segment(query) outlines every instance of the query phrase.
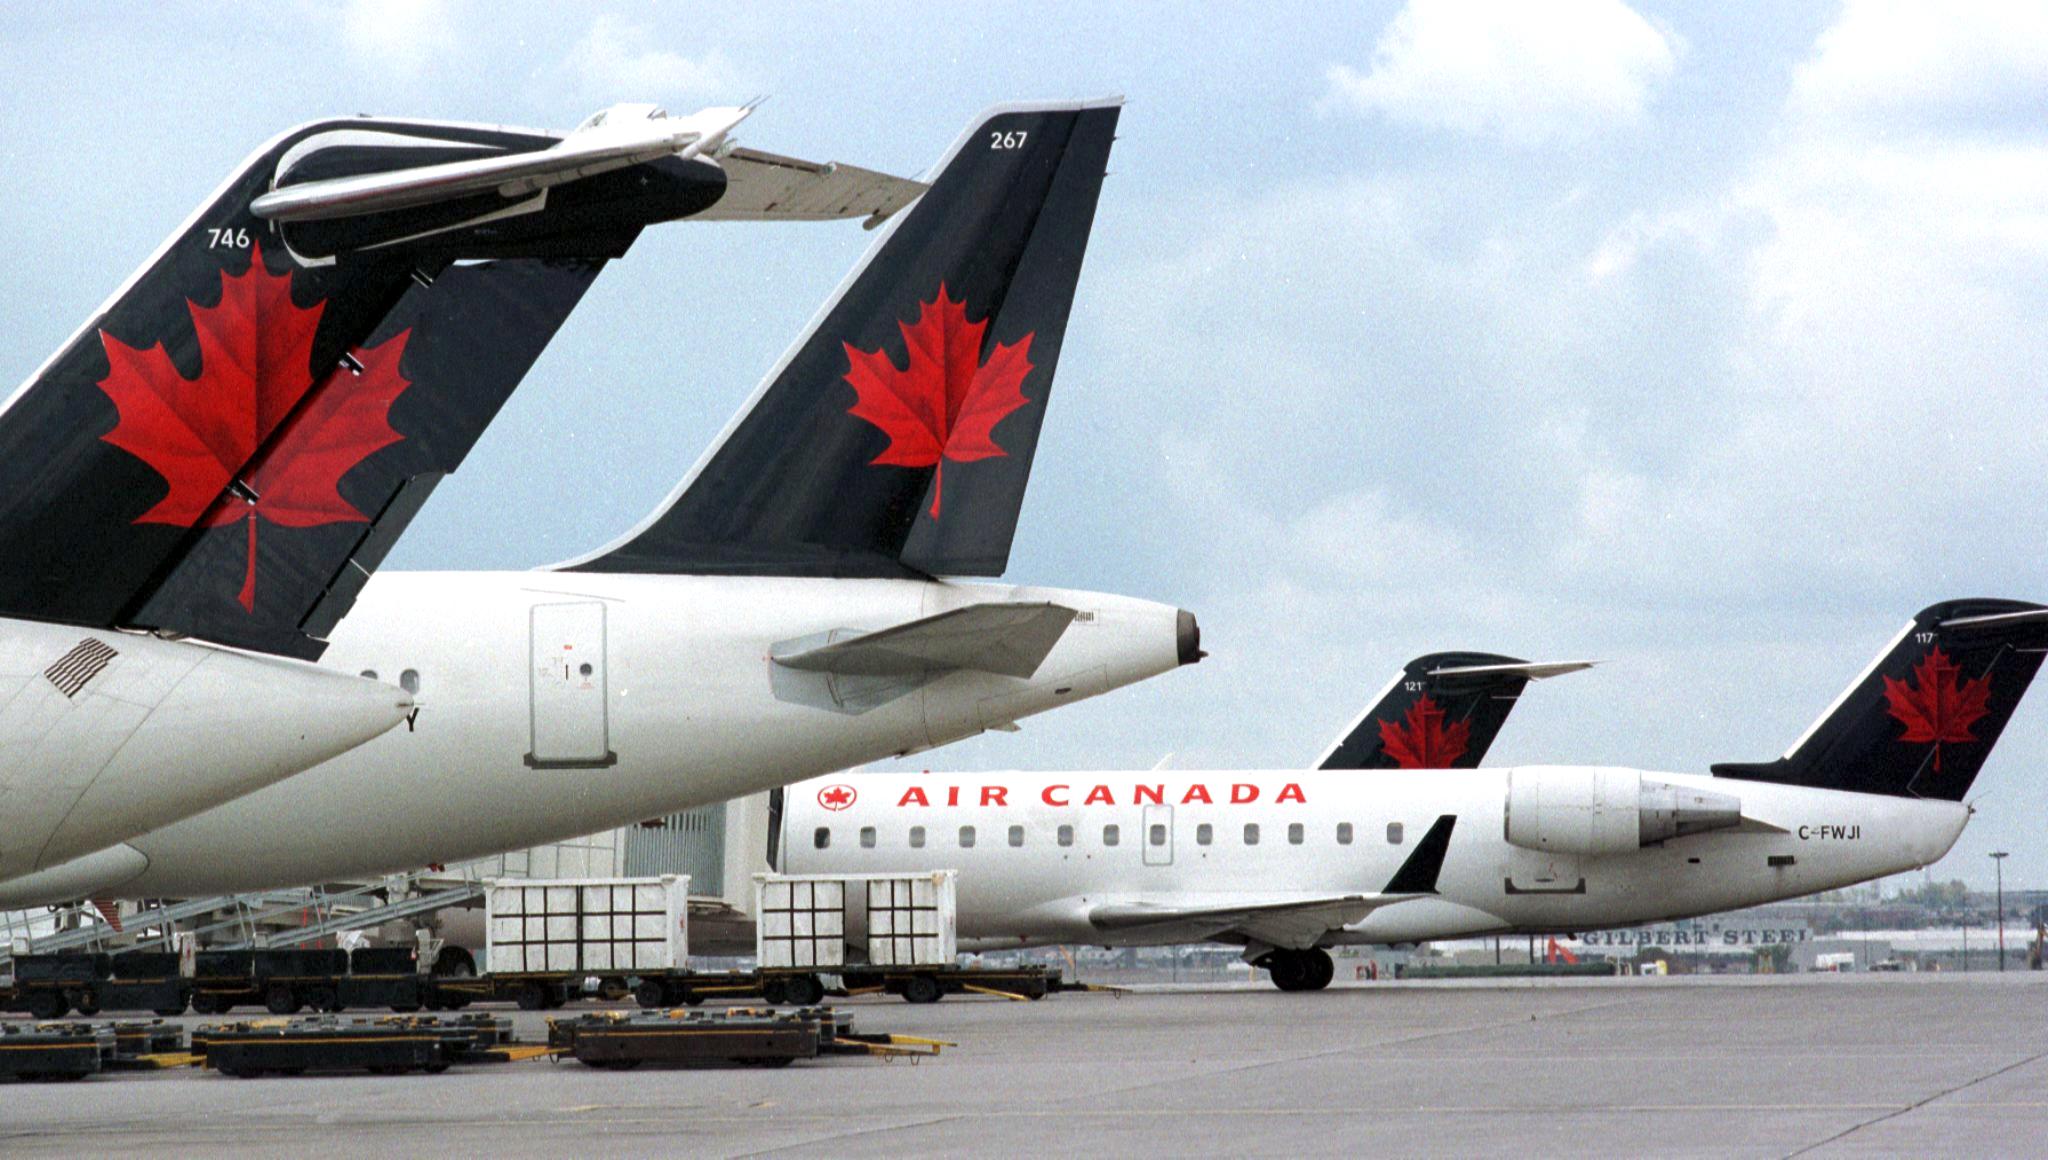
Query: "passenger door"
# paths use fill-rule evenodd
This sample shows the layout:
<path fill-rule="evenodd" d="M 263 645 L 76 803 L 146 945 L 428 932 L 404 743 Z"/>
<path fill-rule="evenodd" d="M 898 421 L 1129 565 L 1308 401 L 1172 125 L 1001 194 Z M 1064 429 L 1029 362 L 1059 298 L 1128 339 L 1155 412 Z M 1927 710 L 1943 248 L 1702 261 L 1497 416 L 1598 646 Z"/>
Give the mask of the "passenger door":
<path fill-rule="evenodd" d="M 598 600 L 533 605 L 530 615 L 530 747 L 524 762 L 535 769 L 599 768 L 614 765 L 618 758 L 609 745 L 607 674 L 606 605 Z"/>

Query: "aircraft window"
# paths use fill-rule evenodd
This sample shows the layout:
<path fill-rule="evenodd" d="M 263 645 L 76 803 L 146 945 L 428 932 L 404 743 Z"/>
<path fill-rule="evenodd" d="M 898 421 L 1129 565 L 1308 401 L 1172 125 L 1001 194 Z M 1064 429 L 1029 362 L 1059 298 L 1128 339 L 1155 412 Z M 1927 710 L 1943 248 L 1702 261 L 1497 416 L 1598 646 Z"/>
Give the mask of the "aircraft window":
<path fill-rule="evenodd" d="M 814 847 L 821 850 L 828 848 L 830 844 L 831 832 L 829 827 L 820 826 L 814 830 Z"/>
<path fill-rule="evenodd" d="M 1107 847 L 1113 847 L 1118 845 L 1120 841 L 1120 830 L 1118 825 L 1114 824 L 1104 825 L 1102 836 L 1103 845 Z"/>
<path fill-rule="evenodd" d="M 1024 828 L 1020 825 L 1011 825 L 1008 830 L 1008 844 L 1012 847 L 1021 847 L 1024 842 Z"/>
<path fill-rule="evenodd" d="M 578 671 L 580 676 L 589 677 L 593 675 L 594 669 L 592 664 L 588 662 L 584 662 L 579 667 Z"/>
<path fill-rule="evenodd" d="M 1298 822 L 1289 824 L 1288 831 L 1288 840 L 1290 844 L 1299 845 L 1303 844 L 1305 837 L 1304 825 Z"/>
<path fill-rule="evenodd" d="M 1058 827 L 1057 834 L 1057 842 L 1059 846 L 1066 847 L 1072 846 L 1074 841 L 1074 828 L 1068 824 L 1063 824 Z"/>
<path fill-rule="evenodd" d="M 1211 824 L 1206 822 L 1198 825 L 1195 834 L 1197 845 L 1206 846 L 1212 844 L 1213 834 L 1213 828 Z"/>
<path fill-rule="evenodd" d="M 866 826 L 859 829 L 859 842 L 861 847 L 865 849 L 873 849 L 876 845 L 876 829 L 872 826 Z"/>
<path fill-rule="evenodd" d="M 908 834 L 908 840 L 910 848 L 924 848 L 926 840 L 926 834 L 924 826 L 912 826 Z"/>
<path fill-rule="evenodd" d="M 1336 828 L 1336 841 L 1342 845 L 1350 845 L 1353 840 L 1353 825 L 1348 822 L 1340 822 Z"/>
<path fill-rule="evenodd" d="M 1149 828 L 1148 842 L 1155 847 L 1162 847 L 1166 845 L 1167 839 L 1167 828 L 1164 824 L 1154 823 Z"/>
<path fill-rule="evenodd" d="M 972 848 L 975 844 L 976 838 L 975 827 L 970 825 L 960 827 L 958 836 L 960 848 Z"/>
<path fill-rule="evenodd" d="M 1260 826 L 1256 823 L 1247 823 L 1244 828 L 1243 836 L 1245 845 L 1258 845 L 1260 838 Z"/>
<path fill-rule="evenodd" d="M 1402 844 L 1404 840 L 1404 828 L 1402 822 L 1392 822 L 1388 824 L 1386 833 L 1388 843 L 1396 845 Z"/>
<path fill-rule="evenodd" d="M 376 670 L 372 669 L 366 669 L 361 671 L 360 676 L 374 681 L 379 679 Z"/>
<path fill-rule="evenodd" d="M 402 672 L 400 678 L 400 685 L 407 693 L 417 694 L 420 687 L 420 676 L 417 670 L 408 668 Z"/>

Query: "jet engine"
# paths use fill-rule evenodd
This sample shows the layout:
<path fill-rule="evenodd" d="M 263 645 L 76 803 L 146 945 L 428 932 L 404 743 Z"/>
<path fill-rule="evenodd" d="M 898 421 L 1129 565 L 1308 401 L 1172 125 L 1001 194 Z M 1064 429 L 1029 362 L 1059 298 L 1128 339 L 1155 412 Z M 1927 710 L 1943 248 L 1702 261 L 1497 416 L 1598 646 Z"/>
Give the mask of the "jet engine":
<path fill-rule="evenodd" d="M 1741 802 L 1734 796 L 1655 781 L 1634 770 L 1606 768 L 1524 768 L 1509 771 L 1504 824 L 1506 842 L 1524 849 L 1595 856 L 1626 853 L 1686 835 L 1733 827 L 1741 821 Z"/>

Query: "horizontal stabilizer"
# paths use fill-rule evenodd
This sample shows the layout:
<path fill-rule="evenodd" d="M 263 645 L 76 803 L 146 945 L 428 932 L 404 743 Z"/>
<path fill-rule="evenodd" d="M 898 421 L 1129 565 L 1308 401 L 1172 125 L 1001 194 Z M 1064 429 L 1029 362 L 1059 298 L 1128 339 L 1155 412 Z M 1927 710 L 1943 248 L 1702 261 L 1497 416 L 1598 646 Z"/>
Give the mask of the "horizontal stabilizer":
<path fill-rule="evenodd" d="M 710 108 L 688 117 L 673 118 L 644 107 L 622 106 L 594 116 L 558 144 L 537 151 L 489 155 L 373 173 L 354 174 L 281 185 L 251 202 L 251 210 L 258 218 L 281 223 L 307 222 L 400 211 L 493 192 L 510 202 L 557 185 L 670 156 L 693 157 L 722 143 L 727 132 L 751 112 L 751 108 Z M 280 168 L 282 180 L 290 180 L 289 160 Z"/>
<path fill-rule="evenodd" d="M 1428 670 L 1428 676 L 1442 677 L 1517 676 L 1529 679 L 1544 679 L 1589 669 L 1600 662 L 1594 661 L 1574 661 L 1570 662 L 1523 662 L 1440 667 Z"/>
<path fill-rule="evenodd" d="M 729 178 L 725 193 L 713 207 L 695 216 L 700 220 L 770 221 L 816 221 L 863 217 L 870 229 L 914 201 L 929 187 L 924 183 L 838 162 L 813 163 L 739 146 L 717 158 Z"/>
<path fill-rule="evenodd" d="M 1026 679 L 1034 675 L 1076 616 L 1076 610 L 1049 602 L 971 605 L 882 630 L 836 639 L 807 638 L 774 646 L 774 663 L 796 670 L 854 676 L 906 676 L 938 670 L 972 670 Z"/>

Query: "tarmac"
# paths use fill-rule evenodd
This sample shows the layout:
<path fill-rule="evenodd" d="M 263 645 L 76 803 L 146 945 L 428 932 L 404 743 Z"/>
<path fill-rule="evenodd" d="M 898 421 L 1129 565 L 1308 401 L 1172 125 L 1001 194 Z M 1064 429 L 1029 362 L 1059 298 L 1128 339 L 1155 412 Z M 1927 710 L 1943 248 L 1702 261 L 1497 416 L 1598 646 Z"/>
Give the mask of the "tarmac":
<path fill-rule="evenodd" d="M 598 1071 L 545 1061 L 462 1068 L 437 1076 L 232 1079 L 191 1068 L 50 1085 L 0 1084 L 0 1154 L 580 1156 L 912 1156 L 967 1153 L 1073 1155 L 1603 1155 L 1836 1156 L 1912 1154 L 2037 1155 L 2048 1149 L 2048 972 L 1992 974 L 1580 979 L 1341 984 L 1324 993 L 1285 995 L 1263 986 L 1150 987 L 1123 994 L 1066 994 L 1033 1003 L 956 996 L 923 1008 L 880 997 L 849 1001 L 858 1029 L 930 1036 L 960 1045 L 919 1063 L 842 1057 L 780 1069 Z M 522 1037 L 545 1038 L 542 1014 L 519 1014 Z"/>

